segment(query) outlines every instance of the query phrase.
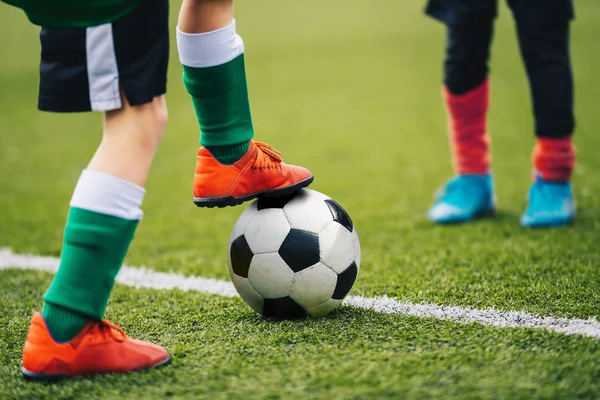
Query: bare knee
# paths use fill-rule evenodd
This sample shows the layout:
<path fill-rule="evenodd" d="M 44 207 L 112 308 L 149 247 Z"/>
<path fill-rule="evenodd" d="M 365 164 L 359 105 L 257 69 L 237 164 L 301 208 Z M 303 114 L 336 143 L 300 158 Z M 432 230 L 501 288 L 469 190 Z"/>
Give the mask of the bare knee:
<path fill-rule="evenodd" d="M 158 148 L 167 122 L 168 116 L 167 108 L 164 96 L 159 96 L 154 98 L 151 102 L 136 106 L 131 106 L 124 100 L 124 107 L 119 110 L 110 111 L 105 114 L 105 119 L 104 140 L 123 142 L 127 142 L 128 145 L 137 147 L 139 151 L 149 152 L 154 153 Z"/>
<path fill-rule="evenodd" d="M 164 132 L 168 119 L 168 112 L 166 103 L 164 95 L 153 98 L 153 102 L 148 103 L 150 109 L 146 111 L 149 116 L 146 120 L 151 121 L 151 127 L 148 129 L 153 131 L 152 135 L 157 145 L 160 141 Z"/>

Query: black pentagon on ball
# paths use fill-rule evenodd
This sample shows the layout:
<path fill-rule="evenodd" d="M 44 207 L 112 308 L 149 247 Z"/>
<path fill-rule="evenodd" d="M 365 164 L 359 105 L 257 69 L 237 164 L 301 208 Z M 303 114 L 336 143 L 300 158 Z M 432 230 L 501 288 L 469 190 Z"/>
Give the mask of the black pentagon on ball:
<path fill-rule="evenodd" d="M 352 287 L 357 277 L 358 269 L 356 264 L 357 263 L 353 262 L 348 268 L 338 275 L 336 286 L 333 294 L 332 298 L 337 300 L 341 300 L 348 294 Z"/>
<path fill-rule="evenodd" d="M 320 260 L 320 250 L 318 236 L 314 233 L 297 229 L 291 229 L 282 244 L 278 252 L 287 265 L 295 272 L 301 271 L 319 262 Z"/>
<path fill-rule="evenodd" d="M 273 299 L 264 299 L 263 315 L 267 317 L 282 319 L 289 319 L 306 317 L 307 314 L 305 310 L 292 299 L 289 296 L 281 298 Z"/>
<path fill-rule="evenodd" d="M 343 226 L 349 231 L 352 232 L 353 230 L 353 223 L 350 217 L 346 211 L 335 201 L 331 199 L 328 199 L 324 201 L 328 206 L 332 214 L 334 220 Z"/>
<path fill-rule="evenodd" d="M 253 255 L 253 254 L 244 235 L 241 235 L 236 239 L 232 242 L 230 250 L 230 256 L 232 268 L 233 272 L 237 275 L 241 277 L 248 278 L 248 272 Z"/>
<path fill-rule="evenodd" d="M 265 209 L 273 208 L 277 208 L 282 209 L 289 201 L 295 197 L 297 193 L 295 191 L 294 193 L 280 196 L 266 196 L 260 197 L 257 201 L 257 208 L 259 211 Z"/>

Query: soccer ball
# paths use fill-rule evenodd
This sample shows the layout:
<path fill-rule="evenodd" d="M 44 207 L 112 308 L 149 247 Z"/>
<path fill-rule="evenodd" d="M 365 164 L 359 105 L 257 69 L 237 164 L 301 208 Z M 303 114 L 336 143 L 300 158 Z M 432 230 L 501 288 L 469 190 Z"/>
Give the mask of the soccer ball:
<path fill-rule="evenodd" d="M 236 290 L 252 309 L 266 316 L 278 318 L 296 318 L 308 315 L 318 317 L 325 315 L 339 306 L 354 284 L 360 267 L 360 245 L 356 230 L 350 217 L 338 203 L 321 193 L 313 190 L 304 189 L 292 195 L 258 199 L 244 211 L 234 226 L 229 243 L 229 272 Z"/>

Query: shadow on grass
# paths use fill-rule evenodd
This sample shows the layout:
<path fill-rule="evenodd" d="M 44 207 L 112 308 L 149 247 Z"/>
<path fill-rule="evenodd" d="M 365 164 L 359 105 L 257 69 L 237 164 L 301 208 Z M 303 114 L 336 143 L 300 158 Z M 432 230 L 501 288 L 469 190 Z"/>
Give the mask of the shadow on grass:
<path fill-rule="evenodd" d="M 340 324 L 356 323 L 361 320 L 377 318 L 380 317 L 388 319 L 389 315 L 376 312 L 372 310 L 365 310 L 346 305 L 342 305 L 325 316 L 317 318 L 308 316 L 292 318 L 280 318 L 266 317 L 249 309 L 235 320 L 240 323 L 247 323 L 277 327 L 283 327 L 287 328 L 294 327 L 301 328 L 314 327 L 332 328 L 331 324 L 335 325 Z"/>
<path fill-rule="evenodd" d="M 562 227 L 529 228 L 525 228 L 520 225 L 520 221 L 521 213 L 517 213 L 513 211 L 498 210 L 492 215 L 480 217 L 468 222 L 462 223 L 440 224 L 435 224 L 425 218 L 422 218 L 415 222 L 414 227 L 419 230 L 423 231 L 432 230 L 466 230 L 470 227 L 479 229 L 487 227 L 502 230 L 510 229 L 511 235 L 518 235 L 522 234 L 529 237 L 533 234 L 537 234 L 545 232 L 567 232 L 571 233 L 580 232 L 585 232 L 589 233 L 589 229 L 596 230 L 600 230 L 600 208 L 591 208 L 578 208 L 575 222 Z"/>

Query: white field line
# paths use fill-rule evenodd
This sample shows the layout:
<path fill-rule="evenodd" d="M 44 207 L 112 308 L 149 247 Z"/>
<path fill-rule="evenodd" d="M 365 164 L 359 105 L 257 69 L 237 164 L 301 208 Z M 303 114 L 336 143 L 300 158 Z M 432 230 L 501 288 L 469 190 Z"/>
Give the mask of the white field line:
<path fill-rule="evenodd" d="M 581 319 L 558 318 L 549 316 L 540 316 L 524 312 L 510 311 L 502 311 L 489 308 L 485 309 L 478 309 L 430 304 L 416 304 L 403 302 L 387 297 L 371 298 L 360 296 L 347 296 L 345 304 L 357 308 L 373 310 L 377 312 L 409 315 L 419 317 L 434 318 L 442 320 L 451 320 L 462 323 L 477 323 L 499 327 L 533 328 L 557 332 L 570 335 L 579 335 L 596 338 L 600 338 L 600 322 L 593 317 L 587 320 Z M 140 288 L 189 290 L 229 297 L 234 297 L 238 295 L 233 285 L 227 281 L 195 277 L 187 277 L 180 274 L 156 272 L 149 269 L 123 266 L 117 278 L 117 282 L 129 286 Z M 0 249 L 0 270 L 14 268 L 35 270 L 56 273 L 60 259 L 53 257 L 17 254 L 8 249 Z"/>

